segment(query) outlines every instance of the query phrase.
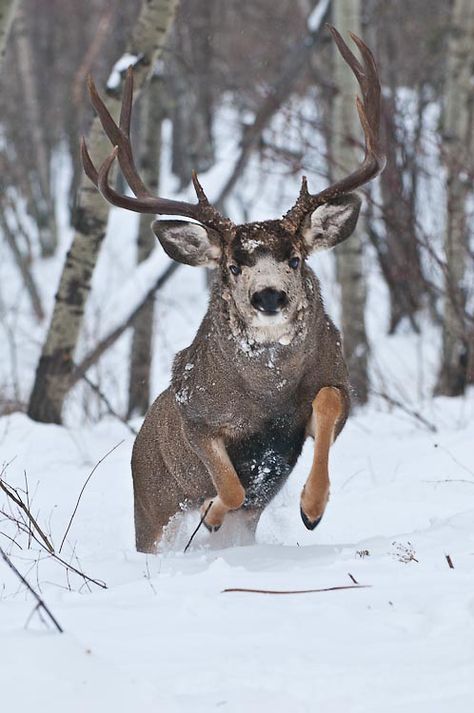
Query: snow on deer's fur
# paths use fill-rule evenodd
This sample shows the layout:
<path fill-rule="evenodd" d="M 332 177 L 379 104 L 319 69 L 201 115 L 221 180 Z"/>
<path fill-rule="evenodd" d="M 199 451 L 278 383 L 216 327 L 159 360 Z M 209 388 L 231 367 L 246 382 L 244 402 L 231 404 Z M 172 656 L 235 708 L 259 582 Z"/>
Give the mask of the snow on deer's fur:
<path fill-rule="evenodd" d="M 192 344 L 175 357 L 171 384 L 151 406 L 135 442 L 132 458 L 135 505 L 136 546 L 139 551 L 154 552 L 164 527 L 185 503 L 207 512 L 204 523 L 211 531 L 220 528 L 228 511 L 241 509 L 254 528 L 261 512 L 290 475 L 308 435 L 316 439 L 313 463 L 301 496 L 300 511 L 305 526 L 313 530 L 322 518 L 329 494 L 328 457 L 330 445 L 343 427 L 349 411 L 349 385 L 339 334 L 324 310 L 317 278 L 305 262 L 310 252 L 333 247 L 348 238 L 356 226 L 361 199 L 352 192 L 382 171 L 385 161 L 378 142 L 380 88 L 373 56 L 361 38 L 351 35 L 361 54 L 362 65 L 345 44 L 336 29 L 329 28 L 342 55 L 358 80 L 363 98 L 355 100 L 365 137 L 365 158 L 358 170 L 317 194 L 309 194 L 305 178 L 296 204 L 280 219 L 237 225 L 224 217 L 210 204 L 195 174 L 192 178 L 199 202 L 193 204 L 151 196 L 135 169 L 129 138 L 132 98 L 132 69 L 127 74 L 119 126 L 115 124 L 90 81 L 90 98 L 115 149 L 97 172 L 82 141 L 83 169 L 110 203 L 137 212 L 188 217 L 197 222 L 155 221 L 152 228 L 169 257 L 182 263 L 216 268 L 209 308 Z M 116 157 L 135 197 L 120 195 L 109 183 L 109 171 Z"/>

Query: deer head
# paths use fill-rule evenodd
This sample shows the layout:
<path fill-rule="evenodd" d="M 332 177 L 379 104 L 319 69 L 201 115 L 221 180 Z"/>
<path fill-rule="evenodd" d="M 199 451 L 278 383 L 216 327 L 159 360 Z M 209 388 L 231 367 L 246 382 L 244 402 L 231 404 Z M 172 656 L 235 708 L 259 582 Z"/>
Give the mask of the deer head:
<path fill-rule="evenodd" d="M 151 195 L 141 179 L 135 166 L 130 141 L 130 125 L 133 94 L 133 75 L 130 67 L 126 75 L 119 126 L 115 123 L 98 94 L 93 81 L 89 79 L 91 101 L 114 148 L 97 172 L 90 158 L 84 139 L 80 147 L 85 172 L 111 204 L 141 213 L 188 217 L 194 222 L 172 221 L 155 221 L 151 227 L 166 252 L 173 260 L 190 265 L 217 268 L 220 273 L 220 287 L 222 296 L 233 308 L 245 325 L 251 328 L 280 326 L 293 321 L 305 298 L 305 260 L 312 252 L 329 249 L 347 239 L 355 229 L 362 201 L 354 191 L 379 174 L 384 169 L 385 159 L 379 145 L 380 86 L 372 53 L 360 38 L 350 33 L 361 54 L 362 64 L 356 58 L 335 28 L 330 26 L 330 30 L 340 52 L 356 77 L 361 90 L 362 98 L 356 97 L 356 104 L 365 139 L 365 156 L 363 162 L 353 173 L 316 194 L 311 194 L 304 177 L 299 195 L 294 205 L 281 219 L 236 225 L 210 204 L 194 172 L 192 179 L 198 203 L 171 200 Z M 109 183 L 110 170 L 116 158 L 135 197 L 119 194 Z"/>

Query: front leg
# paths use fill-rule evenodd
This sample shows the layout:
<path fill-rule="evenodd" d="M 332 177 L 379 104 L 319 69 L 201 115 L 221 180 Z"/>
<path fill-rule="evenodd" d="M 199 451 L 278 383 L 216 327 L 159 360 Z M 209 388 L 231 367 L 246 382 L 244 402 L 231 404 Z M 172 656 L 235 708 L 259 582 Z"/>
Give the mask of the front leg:
<path fill-rule="evenodd" d="M 336 425 L 343 415 L 344 407 L 344 400 L 341 391 L 334 387 L 323 387 L 318 393 L 312 404 L 312 414 L 307 430 L 309 435 L 313 436 L 315 440 L 315 446 L 312 467 L 301 496 L 301 516 L 304 524 L 308 529 L 312 530 L 319 524 L 325 509 L 329 496 L 329 489 L 328 460 L 330 447 L 334 439 Z"/>
<path fill-rule="evenodd" d="M 245 491 L 228 455 L 222 438 L 214 438 L 200 439 L 198 443 L 193 443 L 194 449 L 206 467 L 209 473 L 216 490 L 216 496 L 205 501 L 201 509 L 201 515 L 205 513 L 211 500 L 212 505 L 203 522 L 210 531 L 215 531 L 219 529 L 227 512 L 240 508 L 245 498 Z"/>

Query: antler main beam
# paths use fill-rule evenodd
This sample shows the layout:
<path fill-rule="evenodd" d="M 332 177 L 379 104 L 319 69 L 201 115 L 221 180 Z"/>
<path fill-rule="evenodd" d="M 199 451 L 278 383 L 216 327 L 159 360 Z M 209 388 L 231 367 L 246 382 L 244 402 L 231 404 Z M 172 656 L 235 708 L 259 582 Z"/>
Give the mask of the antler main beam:
<path fill-rule="evenodd" d="M 379 142 L 380 104 L 380 87 L 375 60 L 368 46 L 355 34 L 349 33 L 352 39 L 359 49 L 362 59 L 362 65 L 341 37 L 340 33 L 333 26 L 327 25 L 330 31 L 341 55 L 353 72 L 358 82 L 363 99 L 356 97 L 356 105 L 365 140 L 365 156 L 361 165 L 349 175 L 316 194 L 309 194 L 306 178 L 303 178 L 300 194 L 294 206 L 284 215 L 284 220 L 295 226 L 299 225 L 307 213 L 320 205 L 360 187 L 381 173 L 385 166 L 386 159 Z"/>
<path fill-rule="evenodd" d="M 81 157 L 85 173 L 97 187 L 105 199 L 113 205 L 137 212 L 164 215 L 178 215 L 196 220 L 203 224 L 216 230 L 223 235 L 234 226 L 229 219 L 224 217 L 209 202 L 195 172 L 193 172 L 192 181 L 198 200 L 197 204 L 162 198 L 151 194 L 140 177 L 134 161 L 130 138 L 130 130 L 133 96 L 133 71 L 131 67 L 127 71 L 124 85 L 119 124 L 117 125 L 98 93 L 92 78 L 87 79 L 91 102 L 98 115 L 105 133 L 114 147 L 111 153 L 97 171 L 90 157 L 84 136 L 81 140 Z M 116 157 L 125 178 L 135 197 L 118 193 L 110 184 L 110 171 Z"/>

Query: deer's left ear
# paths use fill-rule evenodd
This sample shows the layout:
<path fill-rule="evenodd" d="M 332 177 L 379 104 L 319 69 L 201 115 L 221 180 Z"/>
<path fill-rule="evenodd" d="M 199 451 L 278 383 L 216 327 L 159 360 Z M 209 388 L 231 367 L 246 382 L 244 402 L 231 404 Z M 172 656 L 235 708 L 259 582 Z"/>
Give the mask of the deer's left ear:
<path fill-rule="evenodd" d="M 222 250 L 221 242 L 217 233 L 211 229 L 195 223 L 180 221 L 165 221 L 155 220 L 150 227 L 158 238 L 163 248 L 170 258 L 178 262 L 194 266 L 203 266 L 214 269 L 218 264 Z"/>
<path fill-rule="evenodd" d="M 329 249 L 347 239 L 355 229 L 361 206 L 361 199 L 356 193 L 349 193 L 322 205 L 315 209 L 307 218 L 302 231 L 303 240 L 309 252 Z"/>

